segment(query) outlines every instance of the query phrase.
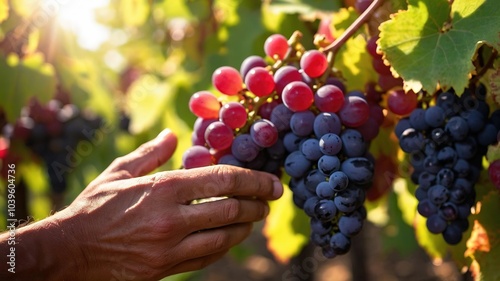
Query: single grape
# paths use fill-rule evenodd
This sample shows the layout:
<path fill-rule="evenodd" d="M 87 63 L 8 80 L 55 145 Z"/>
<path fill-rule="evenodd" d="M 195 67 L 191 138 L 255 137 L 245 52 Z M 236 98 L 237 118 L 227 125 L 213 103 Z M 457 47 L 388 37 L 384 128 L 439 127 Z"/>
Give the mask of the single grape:
<path fill-rule="evenodd" d="M 344 94 L 341 89 L 336 86 L 332 85 L 324 85 L 317 90 L 314 96 L 314 103 L 319 110 L 323 112 L 330 112 L 334 113 L 340 110 L 344 103 Z"/>
<path fill-rule="evenodd" d="M 285 56 L 288 51 L 289 47 L 287 39 L 283 35 L 279 34 L 273 34 L 267 38 L 264 44 L 264 50 L 267 56 L 271 57 L 271 58 L 280 60 L 284 59 Z"/>
<path fill-rule="evenodd" d="M 330 175 L 329 179 L 329 183 L 332 187 L 332 188 L 335 192 L 339 192 L 344 190 L 348 187 L 349 179 L 347 175 L 344 172 L 340 171 L 335 171 Z"/>
<path fill-rule="evenodd" d="M 328 181 L 323 181 L 318 184 L 316 188 L 316 193 L 320 199 L 330 199 L 334 198 L 335 193 Z"/>
<path fill-rule="evenodd" d="M 290 128 L 290 122 L 292 115 L 293 117 L 294 112 L 289 109 L 288 108 L 288 107 L 283 104 L 278 104 L 272 111 L 270 121 L 275 125 L 279 132 L 283 132 L 289 130 Z"/>
<path fill-rule="evenodd" d="M 417 101 L 417 96 L 412 90 L 406 93 L 402 90 L 393 90 L 388 93 L 387 101 L 388 109 L 392 112 L 398 115 L 405 116 L 410 114 L 416 108 L 418 100 Z"/>
<path fill-rule="evenodd" d="M 339 135 L 342 128 L 342 124 L 337 114 L 333 113 L 324 112 L 318 114 L 315 118 L 313 125 L 313 131 L 317 138 L 321 138 L 324 134 L 331 133 Z"/>
<path fill-rule="evenodd" d="M 189 108 L 192 113 L 199 117 L 206 119 L 218 118 L 219 112 L 221 106 L 217 98 L 211 93 L 207 91 L 200 91 L 192 95 L 189 101 Z"/>
<path fill-rule="evenodd" d="M 343 107 L 339 111 L 339 116 L 342 122 L 345 126 L 352 127 L 357 127 L 363 125 L 368 119 L 370 115 L 370 109 L 366 100 L 356 96 L 349 96 L 345 101 Z"/>
<path fill-rule="evenodd" d="M 304 137 L 309 135 L 313 132 L 313 128 L 315 117 L 314 113 L 308 110 L 306 111 L 295 112 L 292 116 L 290 120 L 290 127 L 291 129 L 296 135 Z"/>
<path fill-rule="evenodd" d="M 296 112 L 305 110 L 309 108 L 312 104 L 314 100 L 313 93 L 311 89 L 308 85 L 303 82 L 299 81 L 295 81 L 288 84 L 284 89 L 282 95 L 283 103 L 292 111 Z"/>
<path fill-rule="evenodd" d="M 266 68 L 262 67 L 253 67 L 248 73 L 245 78 L 245 83 L 249 91 L 259 97 L 264 97 L 269 95 L 273 92 L 275 87 L 275 83 L 272 75 Z"/>
<path fill-rule="evenodd" d="M 230 148 L 234 138 L 232 129 L 224 123 L 219 121 L 215 121 L 208 126 L 205 132 L 205 140 L 208 145 L 212 148 L 218 150 L 222 150 Z"/>
<path fill-rule="evenodd" d="M 241 134 L 234 138 L 231 148 L 231 151 L 235 158 L 243 162 L 250 162 L 256 158 L 260 150 L 258 146 L 252 141 L 250 134 Z"/>
<path fill-rule="evenodd" d="M 317 50 L 309 50 L 304 53 L 301 58 L 300 62 L 300 66 L 309 77 L 316 78 L 321 76 L 325 72 L 328 67 L 328 62 L 326 56 L 321 51 Z"/>
<path fill-rule="evenodd" d="M 339 153 L 342 148 L 342 142 L 341 138 L 337 135 L 335 134 L 329 133 L 322 136 L 319 141 L 319 145 L 320 152 L 326 155 L 334 156 L 335 155 Z"/>
<path fill-rule="evenodd" d="M 208 148 L 201 146 L 196 145 L 187 149 L 184 153 L 182 159 L 183 167 L 186 169 L 208 166 L 212 164 L 212 157 L 210 153 Z"/>
<path fill-rule="evenodd" d="M 317 165 L 319 170 L 323 175 L 328 177 L 329 176 L 334 172 L 339 170 L 340 168 L 340 161 L 338 157 L 336 156 L 323 155 L 320 158 Z"/>
<path fill-rule="evenodd" d="M 265 119 L 261 119 L 253 123 L 250 128 L 250 134 L 253 140 L 258 146 L 263 147 L 270 147 L 275 144 L 278 139 L 278 131 L 274 125 L 271 121 Z"/>
<path fill-rule="evenodd" d="M 299 151 L 295 151 L 291 153 L 290 153 L 285 160 L 284 166 L 286 173 L 292 177 L 296 177 L 297 178 L 306 175 L 311 166 L 311 162 Z"/>
<path fill-rule="evenodd" d="M 323 154 L 321 150 L 320 151 L 320 146 L 317 139 L 314 138 L 310 138 L 301 143 L 301 151 L 307 159 L 313 161 L 317 161 Z"/>
<path fill-rule="evenodd" d="M 215 70 L 212 76 L 212 83 L 217 90 L 224 94 L 229 96 L 236 95 L 243 89 L 243 81 L 241 77 L 239 72 L 235 68 L 227 66 L 223 66 Z"/>
<path fill-rule="evenodd" d="M 341 171 L 345 173 L 349 179 L 349 181 L 358 184 L 365 184 L 370 183 L 373 177 L 374 166 L 372 162 L 366 158 L 362 157 L 357 157 L 353 158 L 349 158 L 344 161 L 341 166 Z"/>
<path fill-rule="evenodd" d="M 363 226 L 363 218 L 358 215 L 352 214 L 354 215 L 348 215 L 341 216 L 338 222 L 339 230 L 339 231 L 347 237 L 352 237 L 359 233 L 361 230 Z"/>
<path fill-rule="evenodd" d="M 247 113 L 245 107 L 241 104 L 237 102 L 228 102 L 222 106 L 219 112 L 219 120 L 221 121 L 232 129 L 237 129 L 242 127 L 246 124 L 247 118 Z"/>
<path fill-rule="evenodd" d="M 364 139 L 362 135 L 358 130 L 354 129 L 346 129 L 340 134 L 341 142 L 343 145 L 342 150 L 343 154 L 348 157 L 357 157 L 364 156 L 367 150 L 367 144 Z"/>

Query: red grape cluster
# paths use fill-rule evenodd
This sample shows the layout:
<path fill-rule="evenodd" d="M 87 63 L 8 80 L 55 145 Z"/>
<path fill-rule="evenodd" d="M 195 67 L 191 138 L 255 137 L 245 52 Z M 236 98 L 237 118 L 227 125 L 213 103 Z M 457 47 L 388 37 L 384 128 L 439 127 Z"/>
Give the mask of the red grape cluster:
<path fill-rule="evenodd" d="M 264 48 L 267 57 L 251 56 L 243 61 L 239 71 L 229 66 L 220 67 L 212 74 L 212 85 L 222 95 L 218 97 L 209 91 L 199 91 L 192 96 L 189 103 L 190 110 L 197 116 L 192 137 L 193 146 L 184 152 L 183 165 L 186 169 L 217 164 L 229 164 L 281 175 L 283 169 L 291 178 L 290 182 L 294 203 L 311 217 L 311 240 L 317 245 L 322 247 L 324 255 L 331 258 L 348 252 L 352 237 L 361 230 L 366 214 L 364 207 L 365 191 L 370 185 L 373 175 L 373 160 L 368 151 L 369 142 L 376 137 L 384 119 L 384 115 L 378 99 L 371 99 L 361 91 L 345 92 L 344 84 L 330 73 L 330 63 L 324 53 L 318 50 L 306 50 L 294 43 L 293 37 L 289 40 L 275 33 L 266 40 Z"/>

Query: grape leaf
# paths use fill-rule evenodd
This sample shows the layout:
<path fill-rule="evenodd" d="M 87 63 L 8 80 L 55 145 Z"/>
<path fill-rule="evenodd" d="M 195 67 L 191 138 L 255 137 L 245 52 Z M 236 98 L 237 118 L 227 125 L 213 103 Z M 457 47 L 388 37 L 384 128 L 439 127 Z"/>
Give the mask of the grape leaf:
<path fill-rule="evenodd" d="M 366 50 L 366 40 L 359 32 L 347 41 L 339 50 L 335 58 L 334 67 L 341 72 L 343 77 L 346 81 L 347 91 L 358 90 L 364 91 L 365 83 L 369 81 L 377 81 L 377 77 L 371 63 L 372 60 L 369 54 Z M 337 39 L 353 21 L 360 15 L 352 8 L 347 9 L 343 8 L 332 15 L 332 24 L 334 27 L 333 35 Z"/>
<path fill-rule="evenodd" d="M 495 67 L 494 69 L 489 69 L 486 75 L 487 85 L 489 89 L 489 92 L 493 100 L 496 104 L 498 106 L 500 106 L 500 67 Z"/>
<path fill-rule="evenodd" d="M 499 43 L 500 17 L 498 17 L 498 5 L 496 1 L 476 0 L 455 0 L 451 6 L 447 0 L 409 0 L 408 10 L 397 13 L 392 19 L 385 22 L 380 26 L 381 33 L 378 43 L 384 54 L 385 59 L 392 65 L 393 71 L 405 80 L 405 89 L 411 89 L 415 91 L 422 89 L 432 92 L 439 86 L 444 89 L 454 87 L 459 94 L 467 85 L 469 75 L 474 68 L 472 63 L 476 50 L 481 45 L 486 43 L 498 49 Z"/>
<path fill-rule="evenodd" d="M 287 263 L 292 257 L 296 256 L 307 243 L 309 236 L 309 221 L 306 214 L 295 206 L 292 199 L 292 193 L 286 185 L 284 187 L 284 194 L 279 200 L 270 202 L 270 213 L 266 219 L 263 233 L 268 242 L 267 247 L 277 260 L 283 263 Z"/>
<path fill-rule="evenodd" d="M 9 121 L 12 122 L 20 115 L 21 108 L 26 104 L 30 97 L 35 96 L 43 103 L 48 101 L 52 96 L 55 90 L 56 80 L 52 65 L 45 63 L 42 53 L 35 53 L 20 59 L 16 54 L 11 54 L 6 57 L 0 57 L 0 85 L 2 85 L 2 91 L 0 91 L 0 97 L 1 105 L 5 112 Z"/>
<path fill-rule="evenodd" d="M 4 21 L 4 20 L 8 18 L 9 12 L 9 7 L 8 0 L 0 0 L 0 23 Z"/>

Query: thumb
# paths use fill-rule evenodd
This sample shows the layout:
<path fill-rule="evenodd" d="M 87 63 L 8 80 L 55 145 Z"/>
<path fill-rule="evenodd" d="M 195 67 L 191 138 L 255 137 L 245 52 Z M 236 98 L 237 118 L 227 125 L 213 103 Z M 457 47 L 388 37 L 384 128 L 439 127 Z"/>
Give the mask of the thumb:
<path fill-rule="evenodd" d="M 165 129 L 154 139 L 142 145 L 134 151 L 122 157 L 116 159 L 110 166 L 110 170 L 113 172 L 124 170 L 128 172 L 133 177 L 142 176 L 149 173 L 169 160 L 175 151 L 177 144 L 177 138 L 173 132 L 169 129 Z"/>

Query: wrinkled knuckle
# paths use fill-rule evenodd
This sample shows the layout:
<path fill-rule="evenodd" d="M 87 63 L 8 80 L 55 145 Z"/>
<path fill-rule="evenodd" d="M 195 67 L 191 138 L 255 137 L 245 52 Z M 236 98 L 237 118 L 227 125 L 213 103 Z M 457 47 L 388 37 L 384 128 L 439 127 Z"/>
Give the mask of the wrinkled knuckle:
<path fill-rule="evenodd" d="M 110 165 L 110 168 L 111 166 L 113 170 L 120 170 L 127 162 L 126 158 L 125 156 L 122 156 L 115 158 Z"/>
<path fill-rule="evenodd" d="M 231 223 L 237 221 L 241 214 L 241 203 L 239 200 L 230 198 L 225 200 L 222 210 L 223 212 L 223 219 L 227 222 Z"/>
<path fill-rule="evenodd" d="M 229 238 L 229 234 L 226 232 L 220 232 L 215 234 L 212 243 L 214 252 L 218 252 L 228 248 Z"/>
<path fill-rule="evenodd" d="M 238 176 L 234 173 L 232 172 L 231 167 L 223 165 L 215 165 L 213 169 L 213 173 L 216 177 L 216 181 L 220 187 L 223 187 L 230 192 L 236 189 L 236 187 L 238 184 Z"/>

